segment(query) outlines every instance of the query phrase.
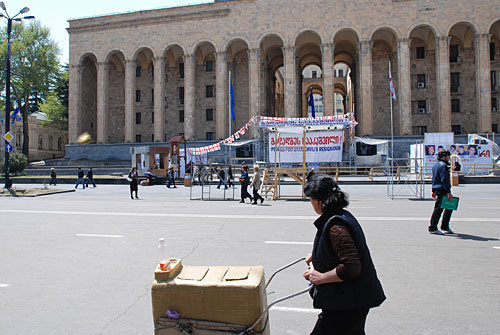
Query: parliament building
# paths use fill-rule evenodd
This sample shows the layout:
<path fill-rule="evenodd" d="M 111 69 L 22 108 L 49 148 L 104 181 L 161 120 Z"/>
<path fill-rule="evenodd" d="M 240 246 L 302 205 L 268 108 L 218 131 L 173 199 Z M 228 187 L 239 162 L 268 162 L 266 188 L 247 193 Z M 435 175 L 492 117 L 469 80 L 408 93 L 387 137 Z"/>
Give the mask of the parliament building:
<path fill-rule="evenodd" d="M 443 0 L 438 2 L 415 0 L 233 0 L 181 7 L 148 10 L 70 20 L 68 29 L 70 53 L 69 87 L 69 143 L 75 143 L 80 133 L 89 132 L 96 143 L 163 142 L 180 133 L 188 140 L 218 140 L 229 136 L 229 85 L 233 84 L 235 113 L 232 130 L 238 129 L 254 116 L 310 117 L 309 96 L 313 94 L 317 114 L 326 116 L 353 113 L 358 123 L 356 134 L 364 136 L 390 136 L 389 63 L 397 98 L 393 102 L 394 130 L 396 135 L 418 135 L 427 132 L 453 132 L 457 134 L 498 132 L 500 117 L 500 2 L 488 0 Z"/>

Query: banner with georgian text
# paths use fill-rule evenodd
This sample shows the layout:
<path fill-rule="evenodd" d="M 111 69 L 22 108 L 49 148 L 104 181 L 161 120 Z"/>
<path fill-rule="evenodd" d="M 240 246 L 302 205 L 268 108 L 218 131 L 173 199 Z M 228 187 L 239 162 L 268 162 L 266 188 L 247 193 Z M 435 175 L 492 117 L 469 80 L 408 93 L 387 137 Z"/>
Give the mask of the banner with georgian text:
<path fill-rule="evenodd" d="M 344 135 L 343 131 L 312 131 L 306 133 L 306 162 L 309 163 L 342 162 L 343 137 Z M 294 132 L 296 133 L 280 133 L 280 145 L 284 147 L 281 148 L 281 160 L 277 151 L 276 153 L 276 161 L 284 163 L 302 163 L 303 159 L 303 134 Z M 269 132 L 269 162 L 275 163 L 275 150 L 279 150 L 279 146 L 276 146 L 275 132 Z"/>

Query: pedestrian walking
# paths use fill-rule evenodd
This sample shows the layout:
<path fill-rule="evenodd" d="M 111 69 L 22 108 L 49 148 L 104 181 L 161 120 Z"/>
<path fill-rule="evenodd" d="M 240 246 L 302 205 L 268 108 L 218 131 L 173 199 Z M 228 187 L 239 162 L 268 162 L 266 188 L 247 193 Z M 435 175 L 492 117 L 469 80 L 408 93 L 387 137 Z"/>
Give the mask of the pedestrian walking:
<path fill-rule="evenodd" d="M 76 190 L 80 183 L 82 184 L 82 188 L 85 189 L 85 184 L 84 177 L 85 175 L 82 169 L 80 168 L 78 168 L 77 178 L 77 182 L 75 188 Z"/>
<path fill-rule="evenodd" d="M 228 177 L 227 175 L 227 181 L 228 187 L 232 187 L 233 185 L 233 181 L 234 179 L 231 165 L 229 165 L 227 173 Z"/>
<path fill-rule="evenodd" d="M 247 196 L 250 200 L 252 203 L 252 196 L 248 193 L 247 189 L 249 182 L 250 176 L 249 178 L 248 171 L 248 166 L 244 163 L 241 168 L 241 175 L 239 178 L 239 180 L 241 184 L 241 199 L 240 203 L 244 203 Z"/>
<path fill-rule="evenodd" d="M 167 176 L 167 188 L 170 188 L 173 183 L 174 188 L 177 188 L 175 184 L 175 174 L 173 166 L 168 169 Z"/>
<path fill-rule="evenodd" d="M 93 169 L 91 168 L 90 167 L 87 174 L 86 185 L 88 188 L 89 186 L 89 182 L 92 183 L 92 184 L 95 189 L 96 185 L 95 182 L 93 178 Z"/>
<path fill-rule="evenodd" d="M 314 223 L 317 230 L 313 246 L 312 254 L 306 255 L 306 263 L 311 267 L 304 274 L 304 278 L 312 283 L 310 291 L 314 308 L 322 309 L 311 335 L 329 335 L 333 334 L 364 335 L 365 322 L 370 309 L 381 305 L 386 298 L 381 284 L 378 278 L 362 228 L 354 216 L 345 209 L 348 205 L 348 195 L 341 190 L 332 178 L 326 175 L 317 175 L 308 182 L 304 190 L 305 195 L 310 198 L 311 204 L 315 212 L 321 216 Z"/>
<path fill-rule="evenodd" d="M 57 182 L 57 176 L 56 172 L 54 168 L 52 168 L 50 169 L 50 173 L 51 179 L 49 185 L 53 185 L 56 186 Z"/>
<path fill-rule="evenodd" d="M 442 199 L 446 197 L 450 202 L 453 198 L 451 191 L 450 174 L 450 159 L 451 153 L 447 150 L 443 150 L 438 153 L 437 157 L 438 161 L 434 165 L 432 169 L 433 176 L 432 181 L 432 197 L 435 201 L 434 209 L 431 218 L 429 228 L 428 226 L 429 233 L 438 235 L 449 234 L 454 234 L 453 230 L 449 226 L 452 213 L 452 210 L 441 208 Z M 443 214 L 441 225 L 441 230 L 438 229 L 438 224 L 442 214 Z"/>
<path fill-rule="evenodd" d="M 260 174 L 259 171 L 259 167 L 258 165 L 254 165 L 254 173 L 252 177 L 252 181 L 250 185 L 253 189 L 253 204 L 257 204 L 257 200 L 260 199 L 260 203 L 262 204 L 264 200 L 265 199 L 261 196 L 260 196 L 258 192 L 260 188 L 261 184 Z"/>
<path fill-rule="evenodd" d="M 217 187 L 217 189 L 220 189 L 220 186 L 223 185 L 224 185 L 224 189 L 227 189 L 228 187 L 225 180 L 225 172 L 222 166 L 217 172 L 217 175 L 219 179 L 219 183 Z"/>
<path fill-rule="evenodd" d="M 135 193 L 135 198 L 138 199 L 138 175 L 136 167 L 132 167 L 128 175 L 127 180 L 129 181 L 130 185 L 130 193 L 131 199 L 134 199 L 133 194 L 134 191 Z"/>

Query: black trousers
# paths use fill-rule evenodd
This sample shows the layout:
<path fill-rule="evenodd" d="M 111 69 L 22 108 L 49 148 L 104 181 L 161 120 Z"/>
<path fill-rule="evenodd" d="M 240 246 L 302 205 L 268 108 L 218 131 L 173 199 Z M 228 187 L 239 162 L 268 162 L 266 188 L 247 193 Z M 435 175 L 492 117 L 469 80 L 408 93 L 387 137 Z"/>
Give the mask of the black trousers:
<path fill-rule="evenodd" d="M 248 197 L 251 201 L 252 199 L 252 198 L 250 194 L 249 194 L 247 190 L 248 184 L 244 183 L 242 183 L 241 186 L 241 200 L 244 201 L 244 199 Z"/>
<path fill-rule="evenodd" d="M 437 197 L 434 208 L 431 218 L 430 222 L 429 231 L 433 231 L 437 230 L 439 221 L 444 210 L 444 212 L 441 224 L 441 230 L 449 230 L 449 224 L 453 211 L 446 209 L 446 210 L 441 208 L 441 203 L 443 198 L 447 196 L 447 193 L 444 191 L 435 189 L 437 190 L 433 190 Z"/>
<path fill-rule="evenodd" d="M 258 188 L 257 190 L 254 186 L 253 188 L 253 200 L 256 204 L 257 202 L 257 200 L 262 199 L 260 200 L 264 200 L 258 193 Z"/>
<path fill-rule="evenodd" d="M 329 312 L 324 310 L 319 314 L 317 322 L 313 330 L 310 335 L 365 335 L 365 324 L 369 309 L 352 309 L 354 310 L 334 311 Z"/>

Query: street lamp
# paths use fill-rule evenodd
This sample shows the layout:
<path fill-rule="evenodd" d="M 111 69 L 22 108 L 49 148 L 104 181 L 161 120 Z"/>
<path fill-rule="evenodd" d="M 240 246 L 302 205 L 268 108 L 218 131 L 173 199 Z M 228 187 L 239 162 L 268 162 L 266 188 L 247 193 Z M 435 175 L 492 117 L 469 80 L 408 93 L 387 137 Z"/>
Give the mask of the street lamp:
<path fill-rule="evenodd" d="M 4 12 L 4 14 L 0 13 L 0 17 L 5 17 L 7 20 L 7 26 L 8 44 L 7 48 L 6 65 L 6 93 L 5 116 L 5 135 L 10 131 L 10 113 L 11 109 L 10 92 L 10 85 L 11 87 L 10 76 L 11 72 L 10 65 L 10 47 L 11 39 L 12 21 L 18 21 L 34 19 L 34 16 L 26 16 L 17 18 L 18 15 L 26 13 L 30 10 L 26 7 L 22 8 L 15 16 L 11 17 L 9 16 L 4 2 L 0 2 L 0 7 Z M 11 182 L 9 176 L 10 165 L 9 162 L 9 153 L 6 146 L 5 151 L 5 162 L 4 166 L 5 174 L 5 188 L 11 188 Z"/>

